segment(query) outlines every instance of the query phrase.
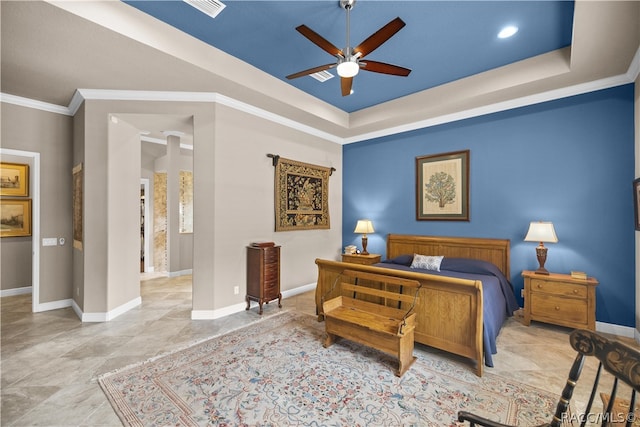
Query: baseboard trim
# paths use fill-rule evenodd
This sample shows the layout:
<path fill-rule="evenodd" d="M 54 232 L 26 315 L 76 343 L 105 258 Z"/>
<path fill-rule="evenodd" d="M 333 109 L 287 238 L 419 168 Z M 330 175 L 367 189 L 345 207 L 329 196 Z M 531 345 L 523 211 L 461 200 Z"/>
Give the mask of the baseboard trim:
<path fill-rule="evenodd" d="M 28 294 L 32 293 L 32 286 L 23 286 L 25 287 L 12 288 L 10 289 L 0 290 L 0 298 L 5 297 L 19 295 Z"/>
<path fill-rule="evenodd" d="M 73 308 L 76 313 L 83 323 L 86 322 L 106 322 L 112 320 L 130 310 L 140 305 L 142 301 L 140 296 L 108 312 L 101 312 L 87 313 L 83 312 L 77 304 L 73 300 Z"/>
<path fill-rule="evenodd" d="M 236 304 L 219 309 L 213 310 L 192 310 L 191 317 L 192 320 L 211 320 L 221 318 L 239 312 L 246 310 L 246 302 L 241 302 L 243 303 Z M 314 290 L 316 287 L 316 282 L 309 284 L 300 286 L 296 288 L 284 291 L 282 293 L 283 298 L 291 297 L 303 293 Z M 251 301 L 249 305 L 254 307 L 258 305 L 258 302 Z"/>
<path fill-rule="evenodd" d="M 179 271 L 171 272 L 168 273 L 168 277 L 171 278 L 188 275 L 191 275 L 193 270 L 191 269 L 186 269 L 188 270 L 183 270 Z"/>
<path fill-rule="evenodd" d="M 316 286 L 316 282 L 300 286 L 296 288 L 288 290 L 282 292 L 283 298 L 287 298 L 290 297 L 310 291 L 315 290 Z"/>
<path fill-rule="evenodd" d="M 49 311 L 63 308 L 67 308 L 72 306 L 73 300 L 71 299 L 64 299 L 66 300 L 61 300 L 43 303 L 38 303 L 36 307 L 34 308 L 33 312 L 38 312 Z"/>
<path fill-rule="evenodd" d="M 596 331 L 634 339 L 638 342 L 637 335 L 638 333 L 636 329 L 632 327 L 625 326 L 607 323 L 601 322 L 596 322 Z"/>

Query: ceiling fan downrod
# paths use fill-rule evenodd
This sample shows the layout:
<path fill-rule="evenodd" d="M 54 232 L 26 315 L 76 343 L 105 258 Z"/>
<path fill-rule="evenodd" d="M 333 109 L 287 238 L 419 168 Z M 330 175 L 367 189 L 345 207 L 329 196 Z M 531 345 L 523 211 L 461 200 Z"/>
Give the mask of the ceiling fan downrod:
<path fill-rule="evenodd" d="M 350 58 L 352 54 L 350 43 L 350 12 L 354 6 L 356 0 L 340 0 L 340 6 L 346 10 L 346 46 L 344 51 L 346 58 Z"/>
<path fill-rule="evenodd" d="M 346 46 L 343 51 L 344 57 L 338 56 L 338 74 L 342 77 L 352 77 L 358 73 L 359 68 L 358 59 L 359 55 L 354 56 L 352 48 L 350 46 L 350 10 L 354 7 L 356 0 L 340 0 L 340 5 L 346 12 Z"/>

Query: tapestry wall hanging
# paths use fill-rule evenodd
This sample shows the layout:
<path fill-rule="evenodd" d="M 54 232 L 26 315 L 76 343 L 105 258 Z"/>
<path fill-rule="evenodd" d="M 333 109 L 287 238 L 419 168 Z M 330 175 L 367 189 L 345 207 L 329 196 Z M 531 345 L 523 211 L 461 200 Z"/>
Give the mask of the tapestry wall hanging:
<path fill-rule="evenodd" d="M 286 159 L 277 156 L 269 155 L 274 158 L 275 174 L 275 231 L 322 229 L 330 229 L 330 224 L 328 200 L 328 182 L 332 169 L 328 168 Z"/>
<path fill-rule="evenodd" d="M 73 183 L 72 194 L 73 202 L 73 247 L 80 250 L 83 250 L 83 167 L 81 162 L 72 169 Z"/>

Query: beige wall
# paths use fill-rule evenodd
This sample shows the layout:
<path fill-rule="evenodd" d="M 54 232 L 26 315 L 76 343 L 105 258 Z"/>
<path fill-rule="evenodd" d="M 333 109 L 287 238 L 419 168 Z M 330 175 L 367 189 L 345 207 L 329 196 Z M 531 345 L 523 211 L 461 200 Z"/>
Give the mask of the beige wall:
<path fill-rule="evenodd" d="M 140 198 L 141 154 L 139 130 L 116 115 L 109 115 L 108 125 L 107 196 L 108 215 L 107 242 L 108 264 L 107 293 L 109 309 L 113 309 L 140 297 L 140 270 L 139 266 L 140 246 Z"/>
<path fill-rule="evenodd" d="M 84 311 L 84 249 L 73 249 L 73 299 L 80 310 Z M 85 137 L 84 126 L 85 118 L 84 105 L 83 103 L 73 118 L 73 163 L 74 167 L 82 163 L 83 165 L 83 177 L 85 172 L 84 158 L 84 144 L 77 143 L 74 141 L 84 141 Z M 83 211 L 86 200 L 83 196 Z"/>
<path fill-rule="evenodd" d="M 1 136 L 2 148 L 20 150 L 40 153 L 40 200 L 41 206 L 40 237 L 64 237 L 67 243 L 63 246 L 40 247 L 40 267 L 39 276 L 40 284 L 39 303 L 44 303 L 69 299 L 72 297 L 72 203 L 71 185 L 72 155 L 72 117 L 46 112 L 1 102 L 1 113 L 2 117 Z M 9 254 L 3 240 L 2 245 L 2 285 L 5 290 L 4 274 L 19 274 L 7 271 L 14 268 L 31 269 L 30 261 L 16 266 L 4 263 L 5 252 Z"/>
<path fill-rule="evenodd" d="M 101 312 L 114 310 L 136 298 L 128 292 L 132 283 L 119 283 L 117 287 L 108 280 L 111 271 L 139 266 L 137 257 L 116 257 L 113 253 L 119 246 L 118 239 L 109 228 L 115 222 L 109 185 L 129 185 L 139 190 L 140 158 L 111 167 L 111 161 L 120 144 L 107 137 L 109 114 L 165 114 L 192 115 L 194 127 L 194 163 L 193 310 L 208 312 L 244 302 L 246 275 L 246 245 L 255 240 L 273 240 L 282 246 L 282 291 L 315 283 L 317 272 L 314 262 L 316 257 L 337 258 L 341 243 L 341 159 L 342 147 L 237 110 L 211 103 L 86 101 L 84 111 L 85 195 L 85 219 L 84 282 L 78 285 L 84 287 L 84 312 Z M 266 153 L 275 153 L 281 156 L 338 169 L 330 179 L 331 230 L 274 233 L 274 169 Z M 118 212 L 131 210 L 133 219 L 138 220 L 139 200 L 132 197 L 118 198 Z M 118 173 L 119 167 L 136 168 L 138 178 L 129 177 L 132 183 L 118 182 L 112 175 Z M 121 281 L 133 283 L 134 278 L 127 275 Z M 233 295 L 234 285 L 242 289 L 239 295 Z"/>
<path fill-rule="evenodd" d="M 124 130 L 110 126 L 110 114 L 176 114 L 194 116 L 194 158 L 193 310 L 207 312 L 244 303 L 246 276 L 246 245 L 255 240 L 271 240 L 282 246 L 281 274 L 283 291 L 315 283 L 317 272 L 314 260 L 319 257 L 337 259 L 341 247 L 342 153 L 341 146 L 231 108 L 211 103 L 108 101 L 85 101 L 74 118 L 3 103 L 2 147 L 41 152 L 42 176 L 42 209 L 41 228 L 43 237 L 66 237 L 67 245 L 41 249 L 41 302 L 65 300 L 73 298 L 83 313 L 105 313 L 134 302 L 139 294 L 137 271 L 139 267 L 138 249 L 140 150 L 133 140 L 134 128 Z M 274 232 L 274 168 L 266 153 L 337 169 L 329 179 L 331 230 Z M 82 250 L 72 248 L 72 167 L 83 162 L 84 178 L 84 238 Z M 235 286 L 241 289 L 237 296 L 232 292 Z M 131 257 L 127 252 L 130 245 L 132 249 Z"/>
<path fill-rule="evenodd" d="M 214 272 L 215 292 L 215 309 L 241 301 L 244 297 L 246 282 L 246 245 L 253 241 L 273 241 L 281 246 L 281 287 L 283 291 L 315 282 L 317 277 L 315 258 L 337 258 L 341 247 L 342 187 L 342 146 L 282 126 L 224 106 L 216 106 L 215 177 L 213 182 L 215 194 L 215 262 L 217 267 Z M 319 230 L 275 232 L 274 185 L 274 168 L 268 152 L 287 158 L 337 169 L 330 178 L 329 183 L 331 229 Z M 242 295 L 233 296 L 233 286 L 239 286 Z M 195 198 L 198 202 L 202 196 L 196 194 Z M 197 168 L 195 178 L 199 177 Z"/>

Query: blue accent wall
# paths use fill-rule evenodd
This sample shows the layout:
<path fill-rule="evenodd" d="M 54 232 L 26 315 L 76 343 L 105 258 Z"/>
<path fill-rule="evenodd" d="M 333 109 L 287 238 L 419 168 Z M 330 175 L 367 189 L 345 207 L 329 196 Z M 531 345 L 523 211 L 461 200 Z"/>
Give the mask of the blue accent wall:
<path fill-rule="evenodd" d="M 634 84 L 622 86 L 391 136 L 345 145 L 343 151 L 343 246 L 353 244 L 361 247 L 361 236 L 353 233 L 357 219 L 368 218 L 373 221 L 375 233 L 368 236 L 368 252 L 386 254 L 385 238 L 388 233 L 475 237 L 506 238 L 511 240 L 511 280 L 521 306 L 520 291 L 523 287 L 522 270 L 535 270 L 538 265 L 535 253 L 536 243 L 523 241 L 530 221 L 552 221 L 560 242 L 547 244 L 548 258 L 545 267 L 551 272 L 568 273 L 572 270 L 584 271 L 601 282 L 596 291 L 596 321 L 632 327 L 635 323 L 635 276 L 634 215 L 632 185 L 634 174 Z M 416 157 L 470 149 L 470 221 L 416 221 Z"/>

